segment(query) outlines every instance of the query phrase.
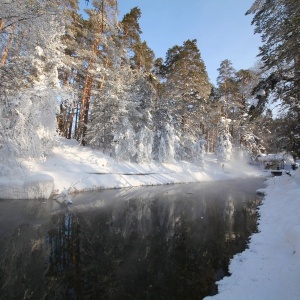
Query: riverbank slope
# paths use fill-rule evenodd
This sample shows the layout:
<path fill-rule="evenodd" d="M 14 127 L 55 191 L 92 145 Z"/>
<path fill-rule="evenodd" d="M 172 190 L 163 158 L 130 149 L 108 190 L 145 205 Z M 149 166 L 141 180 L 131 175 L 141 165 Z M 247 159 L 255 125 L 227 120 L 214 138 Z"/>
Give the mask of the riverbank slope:
<path fill-rule="evenodd" d="M 188 162 L 160 163 L 139 164 L 126 162 L 119 162 L 99 151 L 86 147 L 81 147 L 77 141 L 60 138 L 58 145 L 54 148 L 52 153 L 44 162 L 38 163 L 34 161 L 22 161 L 0 177 L 0 198 L 5 199 L 30 198 L 49 198 L 52 190 L 54 194 L 68 193 L 69 194 L 86 191 L 105 189 L 153 185 L 207 181 L 226 180 L 239 177 L 254 176 L 261 176 L 260 170 L 249 165 L 242 159 L 237 159 L 225 165 L 224 169 L 218 164 L 214 154 L 206 154 L 205 159 L 204 168 Z"/>

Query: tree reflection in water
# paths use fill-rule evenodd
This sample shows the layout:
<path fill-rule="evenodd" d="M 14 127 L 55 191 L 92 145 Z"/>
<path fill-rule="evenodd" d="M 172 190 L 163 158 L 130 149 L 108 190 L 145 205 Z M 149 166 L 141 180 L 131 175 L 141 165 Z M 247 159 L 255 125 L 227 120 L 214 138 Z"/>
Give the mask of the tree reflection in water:
<path fill-rule="evenodd" d="M 250 234 L 256 231 L 257 214 L 256 209 L 260 202 L 254 191 L 262 185 L 260 180 L 248 180 L 248 185 L 242 188 L 238 182 L 180 185 L 180 192 L 172 187 L 143 188 L 121 198 L 109 199 L 102 198 L 89 205 L 71 207 L 71 211 L 67 210 L 57 212 L 51 215 L 49 221 L 37 227 L 27 225 L 27 234 L 18 235 L 18 228 L 5 243 L 5 249 L 1 249 L 1 289 L 6 298 L 51 299 L 201 299 L 205 296 L 216 293 L 215 281 L 228 274 L 229 259 L 236 253 L 245 250 Z M 2 263 L 9 260 L 11 264 Z"/>
<path fill-rule="evenodd" d="M 48 269 L 46 273 L 48 291 L 47 294 L 47 298 L 51 299 L 58 298 L 64 299 L 65 298 L 69 298 L 76 295 L 81 295 L 80 285 L 81 287 L 80 270 L 80 227 L 78 218 L 73 214 L 69 212 L 62 213 L 53 215 L 51 219 L 51 227 L 47 234 L 46 241 L 50 248 L 49 257 Z"/>

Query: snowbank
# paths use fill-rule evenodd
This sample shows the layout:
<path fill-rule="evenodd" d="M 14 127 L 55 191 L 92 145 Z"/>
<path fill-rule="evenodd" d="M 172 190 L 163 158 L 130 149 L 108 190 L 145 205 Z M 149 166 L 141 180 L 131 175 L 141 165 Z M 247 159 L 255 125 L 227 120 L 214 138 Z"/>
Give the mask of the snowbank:
<path fill-rule="evenodd" d="M 216 157 L 212 154 L 206 155 L 204 168 L 195 165 L 187 162 L 138 164 L 125 162 L 117 162 L 109 156 L 88 147 L 83 147 L 79 146 L 78 142 L 73 140 L 68 140 L 61 138 L 58 145 L 44 163 L 37 163 L 33 161 L 22 162 L 22 168 L 26 168 L 28 174 L 37 173 L 42 175 L 35 175 L 34 179 L 25 180 L 20 178 L 8 179 L 4 177 L 0 177 L 0 198 L 10 199 L 23 198 L 49 198 L 51 193 L 48 193 L 52 186 L 54 194 L 59 194 L 66 190 L 70 190 L 70 193 L 103 189 L 119 188 L 149 185 L 171 184 L 176 183 L 205 181 L 226 180 L 238 177 L 251 176 L 260 176 L 260 171 L 248 165 L 241 160 L 226 164 L 224 170 L 217 163 Z M 41 180 L 38 185 L 38 180 L 39 176 Z"/>
<path fill-rule="evenodd" d="M 17 179 L 0 179 L 0 199 L 36 199 L 40 198 L 47 199 L 51 196 L 54 186 L 54 180 L 51 176 L 44 174 L 36 174 L 28 177 L 29 178 Z"/>
<path fill-rule="evenodd" d="M 223 278 L 218 284 L 219 294 L 212 297 L 207 297 L 204 299 L 238 299 L 249 300 L 258 299 L 293 300 L 300 299 L 300 188 L 300 170 L 296 170 L 291 176 L 286 175 L 279 177 L 269 178 L 267 187 L 264 191 L 266 195 L 262 205 L 259 210 L 260 217 L 259 226 L 259 233 L 253 235 L 250 241 L 249 249 L 241 253 L 234 256 L 230 264 L 230 270 L 231 276 Z"/>

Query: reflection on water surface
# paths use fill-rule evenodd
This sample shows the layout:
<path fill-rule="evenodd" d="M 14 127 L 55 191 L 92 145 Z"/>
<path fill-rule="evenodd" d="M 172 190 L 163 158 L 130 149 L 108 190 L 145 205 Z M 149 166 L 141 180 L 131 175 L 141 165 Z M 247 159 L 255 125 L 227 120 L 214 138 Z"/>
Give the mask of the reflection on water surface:
<path fill-rule="evenodd" d="M 261 178 L 226 182 L 187 184 L 122 190 L 106 191 L 90 194 L 79 195 L 73 199 L 74 205 L 61 207 L 51 200 L 45 202 L 33 200 L 23 201 L 1 201 L 0 235 L 0 277 L 1 299 L 168 299 L 201 299 L 205 296 L 216 293 L 215 281 L 227 274 L 229 259 L 236 253 L 245 250 L 250 233 L 255 232 L 257 219 L 256 208 L 260 201 L 254 191 L 262 186 Z"/>

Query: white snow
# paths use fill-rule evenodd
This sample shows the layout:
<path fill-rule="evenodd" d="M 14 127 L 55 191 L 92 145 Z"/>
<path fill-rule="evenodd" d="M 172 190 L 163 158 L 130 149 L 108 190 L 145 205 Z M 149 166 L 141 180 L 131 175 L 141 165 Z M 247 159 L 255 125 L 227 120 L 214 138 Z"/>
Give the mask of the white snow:
<path fill-rule="evenodd" d="M 266 196 L 259 210 L 260 217 L 259 226 L 259 233 L 253 234 L 250 241 L 249 248 L 243 252 L 234 256 L 230 264 L 231 277 L 225 277 L 216 284 L 218 284 L 219 294 L 212 297 L 207 297 L 204 299 L 226 299 L 261 300 L 265 299 L 286 300 L 293 300 L 300 299 L 300 187 L 300 171 L 298 170 L 291 176 L 286 175 L 269 179 L 265 191 Z"/>
<path fill-rule="evenodd" d="M 137 164 L 125 162 L 117 162 L 109 156 L 88 147 L 80 147 L 76 141 L 60 139 L 52 154 L 42 163 L 37 163 L 33 161 L 22 161 L 20 170 L 14 170 L 15 178 L 11 174 L 5 177 L 5 172 L 0 172 L 0 198 L 49 198 L 52 190 L 57 194 L 56 198 L 71 203 L 71 194 L 75 192 L 108 188 L 118 188 L 136 186 L 188 182 L 226 180 L 238 177 L 253 176 L 262 176 L 261 171 L 245 163 L 241 160 L 225 164 L 224 170 L 217 163 L 216 157 L 211 154 L 205 154 L 204 168 L 186 162 L 174 163 L 163 163 Z M 259 225 L 259 233 L 253 234 L 248 249 L 232 258 L 230 265 L 230 271 L 233 275 L 224 278 L 218 282 L 219 292 L 216 296 L 205 298 L 224 299 L 300 299 L 300 170 L 291 171 L 291 176 L 285 175 L 268 179 L 266 190 L 259 189 L 258 193 L 266 195 L 259 209 L 260 218 Z"/>
<path fill-rule="evenodd" d="M 34 199 L 41 198 L 48 199 L 51 195 L 53 191 L 54 185 L 54 181 L 52 177 L 48 175 L 44 174 L 35 174 L 28 177 L 16 179 L 10 179 L 0 178 L 0 199 Z"/>
<path fill-rule="evenodd" d="M 224 180 L 238 177 L 251 176 L 259 176 L 260 172 L 242 161 L 226 163 L 224 171 L 217 163 L 216 157 L 212 154 L 205 155 L 204 165 L 196 165 L 196 161 L 192 164 L 187 162 L 159 163 L 138 164 L 115 160 L 108 155 L 104 155 L 101 151 L 97 151 L 87 147 L 81 147 L 77 141 L 60 138 L 58 144 L 43 163 L 38 163 L 34 160 L 22 161 L 12 167 L 5 168 L 1 164 L 0 181 L 0 199 L 49 198 L 51 194 L 50 190 L 53 186 L 53 193 L 62 197 L 67 189 L 69 194 L 82 191 L 86 191 L 113 188 L 119 188 L 139 186 L 203 181 Z M 42 179 L 38 189 L 36 179 L 38 175 Z M 30 179 L 30 175 L 35 175 L 35 182 Z M 23 190 L 27 187 L 27 191 Z"/>
<path fill-rule="evenodd" d="M 53 148 L 53 153 L 42 163 L 37 163 L 33 161 L 22 162 L 22 166 L 35 173 L 44 174 L 52 177 L 54 181 L 54 194 L 59 194 L 73 186 L 68 192 L 71 194 L 76 192 L 112 188 L 119 188 L 148 185 L 153 185 L 190 182 L 221 180 L 247 176 L 260 176 L 260 171 L 255 169 L 244 162 L 238 162 L 238 168 L 233 164 L 225 164 L 225 170 L 218 164 L 215 156 L 211 154 L 205 156 L 204 168 L 187 162 L 160 163 L 139 164 L 113 160 L 109 155 L 105 155 L 100 151 L 94 150 L 88 147 L 81 147 L 75 140 L 68 140 L 61 138 L 57 147 Z M 0 190 L 0 198 L 4 198 L 2 195 Z"/>

